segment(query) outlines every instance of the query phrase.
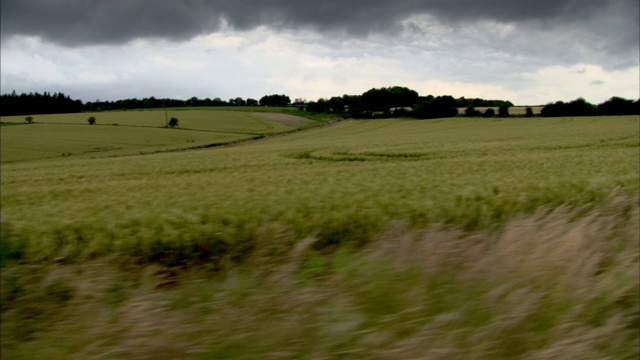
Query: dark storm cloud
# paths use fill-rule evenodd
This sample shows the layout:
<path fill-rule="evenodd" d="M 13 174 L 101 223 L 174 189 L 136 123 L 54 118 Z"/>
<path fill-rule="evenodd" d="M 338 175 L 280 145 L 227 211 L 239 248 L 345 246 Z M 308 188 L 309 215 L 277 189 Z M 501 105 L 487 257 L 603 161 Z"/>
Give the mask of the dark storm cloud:
<path fill-rule="evenodd" d="M 65 46 L 75 46 L 91 44 L 119 44 L 138 38 L 162 38 L 172 40 L 181 40 L 218 30 L 224 25 L 241 30 L 251 29 L 262 25 L 276 29 L 295 29 L 302 28 L 325 32 L 338 32 L 354 36 L 385 33 L 398 29 L 398 22 L 414 15 L 430 15 L 445 23 L 457 26 L 480 20 L 488 20 L 525 26 L 532 30 L 571 25 L 608 41 L 606 45 L 598 45 L 605 51 L 613 53 L 625 47 L 638 45 L 638 0 L 632 0 L 431 0 L 305 0 L 301 1 L 281 0 L 181 0 L 1 0 L 1 28 L 3 37 L 14 35 L 34 35 Z"/>

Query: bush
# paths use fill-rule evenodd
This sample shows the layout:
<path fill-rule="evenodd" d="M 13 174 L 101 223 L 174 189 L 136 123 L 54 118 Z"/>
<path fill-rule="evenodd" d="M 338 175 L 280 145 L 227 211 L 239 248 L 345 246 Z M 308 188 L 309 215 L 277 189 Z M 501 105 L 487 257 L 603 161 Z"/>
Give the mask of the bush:
<path fill-rule="evenodd" d="M 472 117 L 479 116 L 481 113 L 472 106 L 470 106 L 465 109 L 465 115 L 468 116 Z"/>
<path fill-rule="evenodd" d="M 531 117 L 533 116 L 533 112 L 531 107 L 527 107 L 525 110 L 525 117 Z"/>
<path fill-rule="evenodd" d="M 483 116 L 486 117 L 494 117 L 495 115 L 495 110 L 491 108 L 487 108 L 489 109 L 486 109 Z"/>
<path fill-rule="evenodd" d="M 178 119 L 174 117 L 172 117 L 169 121 L 168 126 L 169 124 L 169 127 L 173 128 L 177 126 L 178 126 Z"/>
<path fill-rule="evenodd" d="M 449 97 L 439 97 L 429 102 L 428 102 L 419 106 L 412 112 L 412 116 L 419 119 L 424 119 L 445 118 L 454 117 L 458 115 L 458 109 L 454 107 L 455 103 L 450 100 Z"/>
<path fill-rule="evenodd" d="M 87 120 L 90 125 L 94 125 L 96 122 L 96 118 L 92 116 L 87 119 Z"/>
<path fill-rule="evenodd" d="M 4 267 L 7 263 L 21 260 L 26 252 L 27 244 L 26 240 L 16 235 L 8 224 L 3 223 L 0 227 L 0 268 Z"/>
<path fill-rule="evenodd" d="M 499 108 L 499 116 L 502 117 L 509 117 L 509 106 L 507 105 L 501 105 Z"/>

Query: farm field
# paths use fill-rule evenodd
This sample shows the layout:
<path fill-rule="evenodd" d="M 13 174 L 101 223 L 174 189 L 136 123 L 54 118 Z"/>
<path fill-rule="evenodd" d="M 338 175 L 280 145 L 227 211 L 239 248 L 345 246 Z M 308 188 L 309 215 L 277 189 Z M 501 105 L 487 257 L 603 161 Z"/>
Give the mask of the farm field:
<path fill-rule="evenodd" d="M 639 258 L 640 120 L 637 116 L 618 117 L 506 119 L 460 118 L 429 120 L 352 120 L 233 147 L 108 158 L 71 157 L 9 162 L 21 148 L 4 146 L 10 130 L 40 126 L 65 126 L 105 132 L 126 126 L 35 125 L 2 127 L 2 314 L 0 345 L 8 358 L 190 358 L 197 359 L 276 358 L 461 359 L 632 358 L 638 355 Z M 245 134 L 269 131 L 248 125 Z M 194 116 L 193 128 L 209 126 Z M 113 141 L 122 133 L 101 133 Z M 187 117 L 180 115 L 180 126 L 188 127 Z M 153 129 L 173 133 L 179 129 Z"/>
<path fill-rule="evenodd" d="M 178 110 L 172 109 L 166 113 L 160 110 L 41 115 L 34 117 L 34 123 L 27 126 L 4 126 L 1 133 L 2 153 L 2 163 L 59 158 L 91 158 L 172 150 L 220 144 L 298 129 L 317 125 L 319 122 L 284 114 L 256 113 L 233 111 L 203 110 Z M 175 129 L 164 129 L 166 118 L 177 117 L 180 125 Z M 3 123 L 24 123 L 24 116 L 0 118 Z M 96 117 L 96 124 L 89 127 L 87 120 L 91 116 Z"/>

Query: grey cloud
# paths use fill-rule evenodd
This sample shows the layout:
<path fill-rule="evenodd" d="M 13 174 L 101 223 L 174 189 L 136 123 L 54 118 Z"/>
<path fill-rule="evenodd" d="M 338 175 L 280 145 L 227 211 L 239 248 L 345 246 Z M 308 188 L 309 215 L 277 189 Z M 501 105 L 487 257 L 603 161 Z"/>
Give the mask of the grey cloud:
<path fill-rule="evenodd" d="M 123 43 L 137 38 L 158 37 L 178 40 L 192 37 L 210 26 L 209 21 L 200 10 L 205 3 L 201 1 L 124 1 L 120 0 L 108 1 L 40 0 L 3 0 L 1 4 L 1 23 L 3 36 L 20 35 L 35 35 L 58 44 L 69 46 L 96 44 L 114 44 Z"/>
<path fill-rule="evenodd" d="M 303 0 L 299 1 L 283 0 L 181 0 L 1 0 L 1 33 L 3 38 L 15 35 L 34 35 L 63 46 L 78 46 L 98 44 L 121 44 L 139 38 L 159 38 L 177 41 L 220 30 L 224 25 L 239 30 L 247 30 L 262 26 L 286 30 L 306 29 L 327 34 L 361 37 L 386 34 L 393 36 L 403 29 L 398 23 L 412 16 L 427 15 L 441 23 L 454 27 L 460 27 L 483 20 L 515 25 L 522 33 L 554 30 L 574 32 L 581 37 L 574 40 L 583 48 L 612 55 L 623 54 L 626 60 L 620 60 L 620 64 L 636 64 L 639 35 L 639 5 L 637 0 L 379 0 Z M 416 32 L 416 27 L 409 24 L 404 30 Z M 425 38 L 431 35 L 423 28 Z"/>
<path fill-rule="evenodd" d="M 566 22 L 577 22 L 603 13 L 614 6 L 623 20 L 630 25 L 638 25 L 638 4 L 636 0 L 525 0 L 521 1 L 503 0 L 380 0 L 373 2 L 366 0 L 311 0 L 301 1 L 279 0 L 238 0 L 234 1 L 214 0 L 84 0 L 2 0 L 2 33 L 38 35 L 62 44 L 87 43 L 117 43 L 140 37 L 187 38 L 204 32 L 215 31 L 223 19 L 234 28 L 247 29 L 262 25 L 281 27 L 309 26 L 321 30 L 341 29 L 350 33 L 359 34 L 388 30 L 398 21 L 415 14 L 431 14 L 446 21 L 461 22 L 483 19 L 504 22 L 534 21 L 543 23 Z"/>

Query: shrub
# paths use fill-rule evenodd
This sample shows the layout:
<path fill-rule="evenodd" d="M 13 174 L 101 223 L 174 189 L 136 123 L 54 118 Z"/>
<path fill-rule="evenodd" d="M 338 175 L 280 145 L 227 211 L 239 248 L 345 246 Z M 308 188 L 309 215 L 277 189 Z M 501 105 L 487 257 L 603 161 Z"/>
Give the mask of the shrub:
<path fill-rule="evenodd" d="M 533 112 L 531 107 L 527 107 L 525 110 L 525 117 L 531 117 L 533 116 Z"/>
<path fill-rule="evenodd" d="M 509 106 L 507 105 L 501 105 L 499 108 L 499 116 L 502 117 L 509 117 Z"/>
<path fill-rule="evenodd" d="M 26 253 L 27 244 L 26 240 L 16 235 L 8 224 L 3 223 L 0 227 L 0 268 L 4 267 L 7 263 L 15 261 L 20 261 Z"/>
<path fill-rule="evenodd" d="M 473 117 L 478 116 L 481 114 L 480 111 L 476 110 L 473 106 L 470 106 L 465 109 L 465 115 L 468 116 Z"/>
<path fill-rule="evenodd" d="M 495 110 L 491 108 L 487 108 L 489 109 L 486 109 L 483 116 L 486 117 L 494 117 L 495 115 Z"/>

